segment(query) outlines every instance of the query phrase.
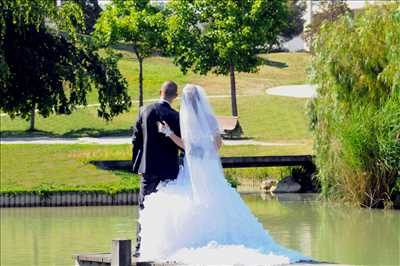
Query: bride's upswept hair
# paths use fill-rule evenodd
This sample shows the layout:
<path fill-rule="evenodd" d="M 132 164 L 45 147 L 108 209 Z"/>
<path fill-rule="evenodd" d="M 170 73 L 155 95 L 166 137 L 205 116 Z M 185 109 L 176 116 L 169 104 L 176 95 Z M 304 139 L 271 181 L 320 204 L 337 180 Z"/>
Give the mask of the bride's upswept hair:
<path fill-rule="evenodd" d="M 198 137 L 210 136 L 215 134 L 215 132 L 219 132 L 219 127 L 218 123 L 215 118 L 213 110 L 208 101 L 206 94 L 204 90 L 201 86 L 193 84 L 187 84 L 183 89 L 182 101 L 181 105 L 180 114 L 181 132 L 186 140 L 192 139 L 192 140 Z M 188 135 L 184 134 L 188 133 Z"/>
<path fill-rule="evenodd" d="M 198 112 L 198 105 L 200 101 L 200 95 L 198 90 L 198 86 L 197 86 L 193 84 L 188 84 L 184 87 L 183 92 L 183 96 L 186 103 L 191 104 L 191 105 L 196 113 Z"/>

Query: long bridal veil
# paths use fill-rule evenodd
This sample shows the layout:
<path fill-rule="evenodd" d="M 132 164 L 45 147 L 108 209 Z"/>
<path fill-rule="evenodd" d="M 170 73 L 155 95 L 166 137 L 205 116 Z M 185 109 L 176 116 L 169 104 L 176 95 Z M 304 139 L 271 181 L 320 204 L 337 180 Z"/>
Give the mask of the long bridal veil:
<path fill-rule="evenodd" d="M 172 261 L 195 265 L 276 265 L 310 259 L 294 251 L 289 250 L 275 243 L 268 233 L 246 205 L 238 194 L 225 179 L 223 171 L 215 141 L 215 137 L 219 134 L 219 127 L 210 105 L 202 88 L 196 85 L 186 85 L 183 91 L 180 113 L 181 134 L 185 148 L 185 158 L 177 179 L 159 186 L 158 191 L 147 196 L 144 202 L 144 208 L 140 213 L 139 221 L 142 227 L 141 234 L 141 256 L 143 260 Z"/>
<path fill-rule="evenodd" d="M 214 115 L 211 107 L 208 102 L 204 92 L 202 88 L 198 86 L 189 84 L 184 87 L 181 104 L 180 115 L 181 135 L 184 141 L 186 162 L 186 166 L 191 182 L 194 202 L 199 203 L 207 203 L 209 199 L 213 197 L 213 190 L 215 187 L 211 185 L 216 182 L 214 176 L 209 176 L 205 173 L 204 168 L 210 166 L 214 166 L 213 170 L 222 173 L 222 165 L 221 167 L 215 141 L 215 137 L 219 134 L 219 127 Z"/>

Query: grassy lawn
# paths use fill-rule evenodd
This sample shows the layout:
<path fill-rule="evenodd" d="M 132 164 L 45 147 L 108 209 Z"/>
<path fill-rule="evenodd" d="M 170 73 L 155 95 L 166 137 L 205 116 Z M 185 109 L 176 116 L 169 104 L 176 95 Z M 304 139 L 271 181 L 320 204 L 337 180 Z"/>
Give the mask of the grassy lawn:
<path fill-rule="evenodd" d="M 307 74 L 306 70 L 311 58 L 308 53 L 273 53 L 275 54 L 260 55 L 264 60 L 264 64 L 259 67 L 259 71 L 256 73 L 236 73 L 237 89 L 237 93 L 243 95 L 260 95 L 265 94 L 265 89 L 272 87 L 283 85 L 302 84 L 307 83 Z M 208 94 L 230 94 L 230 83 L 228 76 L 219 76 L 211 74 L 206 76 L 193 75 L 189 78 L 191 83 L 202 85 L 204 87 Z"/>
<path fill-rule="evenodd" d="M 238 95 L 253 95 L 253 97 L 239 97 L 239 111 L 240 121 L 243 126 L 246 137 L 254 138 L 258 140 L 279 141 L 296 140 L 301 142 L 305 140 L 309 141 L 310 137 L 307 131 L 307 124 L 305 114 L 305 99 L 293 99 L 285 97 L 275 97 L 265 95 L 265 89 L 276 85 L 303 83 L 307 81 L 306 69 L 310 56 L 305 53 L 277 53 L 266 56 L 261 55 L 265 60 L 265 64 L 261 66 L 259 72 L 250 74 L 242 73 L 237 73 Z M 36 126 L 39 131 L 32 134 L 25 131 L 28 127 L 28 122 L 21 119 L 11 119 L 7 116 L 1 116 L 0 137 L 43 135 L 71 137 L 94 136 L 129 135 L 129 129 L 132 125 L 137 115 L 137 104 L 135 103 L 130 111 L 117 117 L 113 121 L 108 123 L 98 118 L 95 106 L 77 109 L 71 116 L 55 115 L 45 119 L 38 116 Z M 218 76 L 214 75 L 202 76 L 191 73 L 184 75 L 180 72 L 179 68 L 174 65 L 169 58 L 157 57 L 146 58 L 144 65 L 144 99 L 153 99 L 158 97 L 160 85 L 167 79 L 175 80 L 181 86 L 188 82 L 203 85 L 209 95 L 224 95 L 229 94 L 229 78 L 225 76 Z M 120 70 L 128 81 L 129 87 L 129 92 L 133 99 L 137 99 L 137 61 L 131 53 L 123 52 L 124 56 L 120 63 Z M 217 114 L 230 114 L 230 98 L 220 98 L 211 100 Z M 92 91 L 89 96 L 88 104 L 97 104 L 97 91 Z M 177 103 L 175 108 L 179 108 Z"/>
<path fill-rule="evenodd" d="M 252 96 L 240 97 L 238 100 L 238 106 L 240 117 L 240 122 L 244 130 L 245 137 L 261 141 L 282 142 L 311 143 L 311 136 L 308 129 L 308 124 L 306 114 L 306 100 L 275 96 L 262 95 L 258 96 Z M 137 110 L 135 106 L 129 113 L 124 113 L 108 123 L 97 117 L 96 108 L 86 108 L 78 111 L 69 116 L 61 115 L 54 115 L 45 119 L 38 117 L 37 122 L 37 128 L 41 129 L 34 135 L 48 135 L 58 137 L 108 136 L 127 136 L 131 135 L 130 130 L 137 116 Z M 32 136 L 32 134 L 25 131 L 27 126 L 27 122 L 20 119 L 11 120 L 8 116 L 1 116 L 1 137 L 26 136 Z M 213 98 L 211 101 L 217 115 L 230 115 L 230 105 L 228 99 L 222 98 Z M 177 100 L 176 108 L 179 108 Z"/>
<path fill-rule="evenodd" d="M 87 163 L 91 158 L 96 159 L 100 159 L 115 158 L 122 153 L 123 154 L 126 148 L 119 145 L 114 146 L 112 145 L 106 147 L 85 145 L 1 145 L 1 182 L 0 180 L 1 191 L 40 191 L 44 190 L 52 191 L 85 190 L 108 191 L 119 191 L 127 189 L 138 190 L 138 178 L 133 175 L 119 174 L 121 173 L 95 169 L 96 167 Z"/>
<path fill-rule="evenodd" d="M 124 190 L 137 190 L 139 186 L 139 178 L 135 175 L 129 173 L 101 170 L 95 168 L 89 161 L 94 160 L 129 160 L 131 156 L 131 145 L 21 145 L 4 145 L 0 146 L 1 154 L 1 167 L 0 192 L 31 191 L 72 191 L 76 190 L 91 191 L 102 191 L 113 192 Z M 308 146 L 296 146 L 276 147 L 250 146 L 224 146 L 221 151 L 222 156 L 269 155 L 301 154 L 310 153 Z M 254 172 L 248 169 L 239 170 L 229 169 L 226 174 L 231 177 L 237 177 L 253 175 L 260 177 L 276 174 L 276 169 L 264 170 L 260 169 Z"/>
<path fill-rule="evenodd" d="M 267 55 L 259 55 L 263 60 L 264 64 L 260 66 L 258 73 L 237 73 L 236 77 L 238 94 L 264 94 L 266 88 L 282 85 L 297 84 L 302 84 L 307 82 L 306 66 L 310 63 L 310 55 L 307 53 L 275 53 Z M 223 95 L 230 94 L 230 83 L 228 76 L 219 76 L 212 74 L 203 76 L 190 72 L 184 75 L 177 66 L 172 63 L 172 59 L 163 57 L 154 56 L 144 60 L 144 99 L 158 98 L 160 85 L 166 80 L 174 80 L 181 87 L 187 83 L 194 83 L 203 86 L 209 95 Z M 122 51 L 123 58 L 119 62 L 120 71 L 127 80 L 129 93 L 134 100 L 138 100 L 138 63 L 134 54 L 126 51 Z M 89 103 L 97 103 L 97 92 L 93 91 L 89 97 Z"/>
<path fill-rule="evenodd" d="M 244 137 L 260 141 L 294 143 L 304 145 L 274 147 L 258 146 L 224 146 L 221 152 L 223 156 L 239 156 L 305 154 L 311 154 L 312 138 L 307 127 L 306 106 L 307 100 L 266 95 L 265 89 L 274 86 L 307 83 L 306 67 L 310 59 L 309 53 L 277 53 L 266 56 L 260 55 L 265 61 L 257 73 L 236 73 L 237 80 L 239 119 L 244 131 Z M 68 190 L 88 190 L 105 191 L 138 190 L 138 176 L 127 173 L 99 170 L 87 162 L 91 160 L 118 159 L 131 159 L 131 145 L 1 145 L 1 191 L 45 191 Z M 131 135 L 130 129 L 137 116 L 137 103 L 134 103 L 130 111 L 117 117 L 111 122 L 107 122 L 97 117 L 96 106 L 79 108 L 71 115 L 53 115 L 45 119 L 37 115 L 36 126 L 38 131 L 32 133 L 26 131 L 30 122 L 20 119 L 11 119 L 7 116 L 0 116 L 0 137 L 38 136 L 71 137 L 127 136 Z M 181 87 L 186 83 L 194 83 L 202 85 L 209 95 L 229 95 L 229 77 L 212 75 L 202 76 L 192 73 L 182 74 L 169 58 L 159 57 L 151 57 L 144 60 L 144 99 L 148 100 L 158 98 L 160 85 L 167 79 L 175 80 Z M 128 81 L 129 93 L 133 100 L 137 99 L 138 84 L 137 80 L 138 64 L 132 53 L 123 51 L 123 58 L 119 63 L 120 70 Z M 244 177 L 263 178 L 270 176 L 277 177 L 283 168 L 259 168 L 255 169 L 229 169 L 224 172 L 232 179 Z M 217 115 L 231 115 L 230 98 L 211 98 L 210 101 Z M 89 104 L 97 104 L 97 91 L 92 91 L 87 99 Z M 173 106 L 179 111 L 179 100 Z"/>

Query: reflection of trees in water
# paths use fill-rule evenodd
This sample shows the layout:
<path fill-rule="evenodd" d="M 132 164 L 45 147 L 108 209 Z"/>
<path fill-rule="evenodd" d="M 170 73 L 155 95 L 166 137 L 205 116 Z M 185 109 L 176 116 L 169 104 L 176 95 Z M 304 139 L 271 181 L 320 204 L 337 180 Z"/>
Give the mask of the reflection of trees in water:
<path fill-rule="evenodd" d="M 296 201 L 295 195 L 285 194 L 281 201 L 274 197 L 266 197 L 264 201 L 260 196 L 252 195 L 244 196 L 246 202 L 276 241 L 283 245 L 293 249 L 299 250 L 306 254 L 321 260 L 353 264 L 383 265 L 381 264 L 400 265 L 399 251 L 400 247 L 400 212 L 391 210 L 371 210 L 346 207 L 315 201 Z"/>
<path fill-rule="evenodd" d="M 132 206 L 108 206 L 106 207 L 77 207 L 55 208 L 26 208 L 4 209 L 0 209 L 1 221 L 1 265 L 52 265 L 56 264 L 69 265 L 73 265 L 72 254 L 90 252 L 108 252 L 111 247 L 111 240 L 117 238 L 125 238 L 134 239 L 135 235 L 137 212 L 136 207 Z"/>

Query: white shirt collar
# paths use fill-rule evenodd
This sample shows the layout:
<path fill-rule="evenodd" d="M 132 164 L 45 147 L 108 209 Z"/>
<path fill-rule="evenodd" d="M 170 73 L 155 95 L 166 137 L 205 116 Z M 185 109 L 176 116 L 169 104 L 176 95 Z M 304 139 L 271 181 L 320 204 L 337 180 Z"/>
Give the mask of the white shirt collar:
<path fill-rule="evenodd" d="M 170 107 L 171 105 L 169 101 L 168 103 L 168 101 L 164 99 L 160 99 L 160 103 L 166 102 L 164 103 L 167 103 Z"/>

